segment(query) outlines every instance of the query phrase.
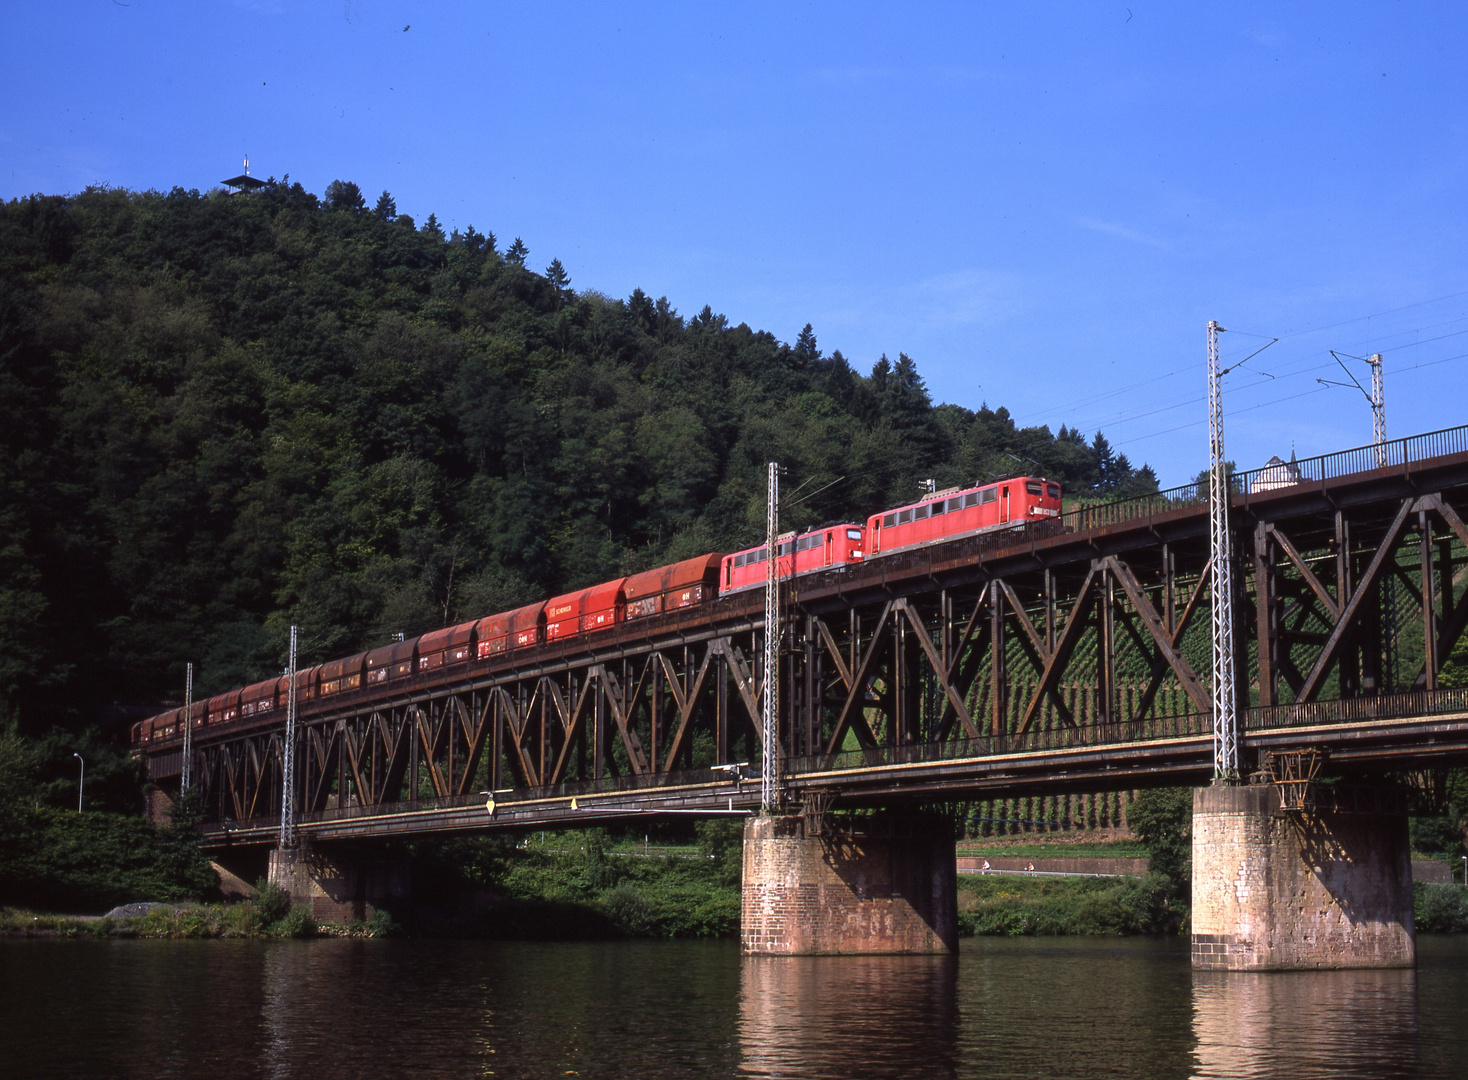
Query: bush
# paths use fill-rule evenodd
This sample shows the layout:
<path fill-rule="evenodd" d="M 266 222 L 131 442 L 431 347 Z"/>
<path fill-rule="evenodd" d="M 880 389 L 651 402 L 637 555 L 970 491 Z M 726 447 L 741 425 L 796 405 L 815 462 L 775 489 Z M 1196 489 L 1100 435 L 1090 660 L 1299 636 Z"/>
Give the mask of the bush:
<path fill-rule="evenodd" d="M 372 938 L 381 938 L 401 936 L 403 932 L 403 928 L 388 911 L 378 908 L 373 908 L 369 917 L 366 921 L 363 928 Z"/>
<path fill-rule="evenodd" d="M 1128 823 L 1147 849 L 1152 873 L 1163 875 L 1175 883 L 1179 891 L 1191 880 L 1191 851 L 1192 793 L 1190 788 L 1160 788 L 1142 791 L 1127 809 Z"/>
<path fill-rule="evenodd" d="M 270 927 L 271 931 L 280 936 L 291 938 L 306 938 L 315 936 L 318 928 L 310 907 L 304 904 L 291 905 L 285 916 Z"/>
<path fill-rule="evenodd" d="M 992 936 L 1174 934 L 1188 927 L 1188 908 L 1175 899 L 1172 880 L 1155 874 L 1142 879 L 1125 878 L 1107 879 L 1069 878 L 968 877 L 961 880 L 959 924 L 962 934 Z"/>
<path fill-rule="evenodd" d="M 0 836 L 0 902 L 61 911 L 105 910 L 126 902 L 198 900 L 216 885 L 215 873 L 199 851 L 197 834 L 183 827 L 160 828 L 139 817 L 97 811 L 79 812 L 42 807 L 13 809 Z"/>
<path fill-rule="evenodd" d="M 644 896 L 632 886 L 623 884 L 617 887 L 606 894 L 602 900 L 601 907 L 614 924 L 625 934 L 636 937 L 654 936 L 657 929 L 657 912 Z"/>
<path fill-rule="evenodd" d="M 1468 887 L 1449 884 L 1424 883 L 1418 882 L 1413 886 L 1416 931 L 1424 933 L 1455 933 L 1468 932 Z"/>
<path fill-rule="evenodd" d="M 276 883 L 262 877 L 256 881 L 253 905 L 265 923 L 269 924 L 278 922 L 288 914 L 291 906 L 291 899 L 288 893 Z"/>

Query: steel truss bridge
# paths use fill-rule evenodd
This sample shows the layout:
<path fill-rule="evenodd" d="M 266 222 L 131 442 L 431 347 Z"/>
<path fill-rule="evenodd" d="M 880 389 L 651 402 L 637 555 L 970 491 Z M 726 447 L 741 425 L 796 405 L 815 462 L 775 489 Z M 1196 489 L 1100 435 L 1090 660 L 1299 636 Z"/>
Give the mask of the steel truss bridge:
<path fill-rule="evenodd" d="M 602 823 L 631 814 L 738 812 L 758 806 L 762 699 L 773 681 L 779 696 L 778 768 L 789 804 L 816 808 L 1124 789 L 1148 784 L 1205 782 L 1212 770 L 1209 619 L 1212 596 L 1206 492 L 1193 487 L 1076 509 L 1056 521 L 942 543 L 803 578 L 782 590 L 778 670 L 763 671 L 764 597 L 758 590 L 597 633 L 308 703 L 299 723 L 297 808 L 300 832 L 317 841 L 482 829 Z M 1240 742 L 1247 768 L 1266 751 L 1323 750 L 1336 774 L 1425 771 L 1468 760 L 1468 677 L 1445 687 L 1444 665 L 1468 623 L 1468 426 L 1234 475 L 1231 516 Z M 271 844 L 280 814 L 284 727 L 279 711 L 266 721 L 195 734 L 192 773 L 204 796 L 209 844 Z M 162 787 L 177 783 L 182 753 L 178 739 L 146 749 L 151 775 Z"/>

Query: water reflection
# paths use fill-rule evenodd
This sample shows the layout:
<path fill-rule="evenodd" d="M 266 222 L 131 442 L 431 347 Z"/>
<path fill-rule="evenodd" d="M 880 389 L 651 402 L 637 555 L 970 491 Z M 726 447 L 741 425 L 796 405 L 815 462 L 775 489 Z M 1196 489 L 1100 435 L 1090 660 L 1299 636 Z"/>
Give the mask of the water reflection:
<path fill-rule="evenodd" d="M 1194 1078 L 1290 1077 L 1295 1080 L 1317 1077 L 1405 1077 L 1421 1075 L 1416 972 L 1409 970 L 1366 970 L 1303 972 L 1194 972 L 1193 979 Z"/>
<path fill-rule="evenodd" d="M 1189 972 L 1186 939 L 969 939 L 957 957 L 741 958 L 736 942 L 528 943 L 322 940 L 306 942 L 0 941 L 0 1078 L 249 1079 L 272 1077 L 383 1080 L 495 1076 L 499 1080 L 576 1076 L 586 1080 L 684 1080 L 689 1077 L 1103 1078 L 1268 1077 L 1461 1077 L 1468 1054 L 1468 941 L 1419 938 L 1420 971 L 1241 974 Z"/>
<path fill-rule="evenodd" d="M 741 974 L 740 1021 L 741 1073 L 746 1075 L 809 1078 L 953 1077 L 957 1075 L 957 961 L 955 957 L 846 956 L 842 957 L 743 957 Z"/>

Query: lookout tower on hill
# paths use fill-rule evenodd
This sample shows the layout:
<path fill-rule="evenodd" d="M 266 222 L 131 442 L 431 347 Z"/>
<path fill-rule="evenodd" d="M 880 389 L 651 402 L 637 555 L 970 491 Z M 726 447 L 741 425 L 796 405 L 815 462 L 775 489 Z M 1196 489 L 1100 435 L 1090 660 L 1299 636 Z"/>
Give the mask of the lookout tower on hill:
<path fill-rule="evenodd" d="M 244 170 L 243 175 L 220 181 L 225 186 L 232 189 L 229 194 L 236 195 L 250 192 L 266 185 L 267 183 L 249 175 L 249 160 L 247 154 L 243 160 Z"/>

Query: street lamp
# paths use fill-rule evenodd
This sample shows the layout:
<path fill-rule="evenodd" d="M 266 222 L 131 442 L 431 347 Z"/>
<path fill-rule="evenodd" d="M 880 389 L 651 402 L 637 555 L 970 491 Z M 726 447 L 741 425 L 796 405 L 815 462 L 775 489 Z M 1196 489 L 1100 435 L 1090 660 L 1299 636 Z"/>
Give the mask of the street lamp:
<path fill-rule="evenodd" d="M 79 753 L 74 752 L 73 755 L 80 763 L 79 787 L 78 796 L 78 813 L 81 813 L 83 809 L 83 801 L 85 770 L 85 761 Z"/>

